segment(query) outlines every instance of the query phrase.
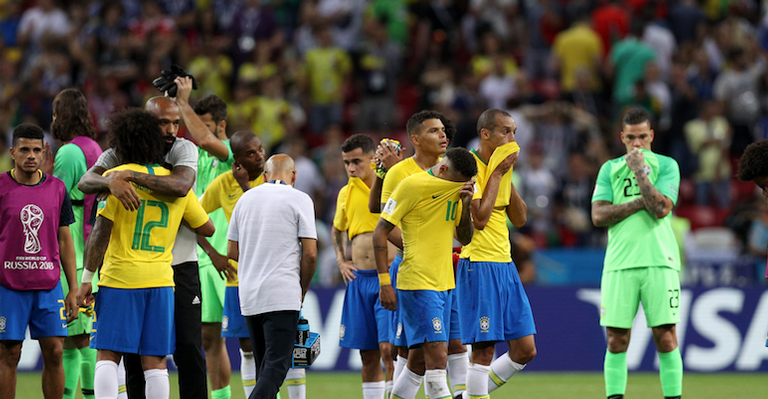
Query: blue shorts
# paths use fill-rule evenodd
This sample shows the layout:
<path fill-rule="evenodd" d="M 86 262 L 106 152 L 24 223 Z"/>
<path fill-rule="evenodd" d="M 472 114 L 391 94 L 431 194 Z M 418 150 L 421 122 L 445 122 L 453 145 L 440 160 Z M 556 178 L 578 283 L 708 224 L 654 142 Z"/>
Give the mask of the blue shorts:
<path fill-rule="evenodd" d="M 49 290 L 39 290 L 19 291 L 0 286 L 0 340 L 19 341 L 24 341 L 27 326 L 29 326 L 31 338 L 35 339 L 48 337 L 67 336 L 66 308 L 60 280 L 56 287 Z"/>
<path fill-rule="evenodd" d="M 249 332 L 245 323 L 245 319 L 241 312 L 238 287 L 226 286 L 221 329 L 221 336 L 225 338 L 249 338 Z"/>
<path fill-rule="evenodd" d="M 392 312 L 381 306 L 379 296 L 380 289 L 377 270 L 359 270 L 354 272 L 356 278 L 349 282 L 346 288 L 344 303 L 339 334 L 339 345 L 343 347 L 362 350 L 378 350 L 380 342 L 389 342 L 390 328 Z"/>
<path fill-rule="evenodd" d="M 398 305 L 395 311 L 391 313 L 389 342 L 396 346 L 407 347 L 406 337 L 403 333 L 403 325 L 401 311 L 399 292 L 396 287 L 396 282 L 399 266 L 403 260 L 399 252 L 391 264 L 389 271 L 391 276 L 392 285 L 398 300 Z"/>
<path fill-rule="evenodd" d="M 91 335 L 90 348 L 106 350 L 122 353 L 131 353 L 146 356 L 165 356 L 173 353 L 175 348 L 174 305 L 174 287 L 162 287 L 138 289 L 123 289 L 108 287 L 100 287 L 95 309 L 94 325 Z"/>
<path fill-rule="evenodd" d="M 451 305 L 453 290 L 443 291 L 421 290 L 400 290 L 398 297 L 398 307 L 402 307 L 403 324 L 407 342 L 410 343 L 410 347 L 415 347 L 425 342 L 449 341 L 451 318 Z"/>
<path fill-rule="evenodd" d="M 509 341 L 535 334 L 536 330 L 530 304 L 514 263 L 484 262 L 471 262 L 467 259 L 461 258 L 457 268 L 457 292 L 460 305 L 462 338 L 463 344 L 473 344 L 479 342 L 492 342 Z"/>

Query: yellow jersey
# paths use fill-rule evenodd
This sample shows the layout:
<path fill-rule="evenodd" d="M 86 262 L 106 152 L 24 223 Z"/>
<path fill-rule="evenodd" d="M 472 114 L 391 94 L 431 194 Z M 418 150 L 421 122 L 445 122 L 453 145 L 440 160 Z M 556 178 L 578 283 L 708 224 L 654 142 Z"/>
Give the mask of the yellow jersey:
<path fill-rule="evenodd" d="M 244 193 L 234 176 L 231 170 L 220 175 L 213 180 L 203 195 L 200 199 L 200 204 L 206 213 L 211 213 L 219 209 L 223 211 L 228 225 L 233 211 L 236 204 L 239 199 Z M 264 183 L 263 173 L 259 177 L 248 182 L 251 188 L 255 187 Z M 226 286 L 231 287 L 237 287 L 239 282 L 236 276 L 233 281 L 227 280 Z M 230 259 L 229 263 L 237 270 L 237 262 Z"/>
<path fill-rule="evenodd" d="M 459 192 L 464 183 L 444 180 L 436 177 L 430 171 L 416 174 L 405 179 L 399 184 L 387 202 L 381 214 L 383 219 L 399 227 L 402 231 L 404 251 L 403 261 L 399 267 L 396 284 L 399 290 L 426 290 L 445 291 L 455 288 L 452 254 L 454 231 L 460 220 L 462 206 L 459 196 Z"/>
<path fill-rule="evenodd" d="M 370 194 L 370 189 L 363 180 L 357 177 L 350 177 L 348 184 L 341 189 L 337 198 L 337 207 L 333 222 L 334 227 L 340 231 L 347 231 L 348 236 L 350 241 L 359 234 L 373 232 L 381 214 L 379 213 L 370 213 L 368 206 L 368 201 Z"/>
<path fill-rule="evenodd" d="M 513 171 L 511 167 L 500 181 L 498 193 L 490 219 L 483 230 L 475 230 L 471 242 L 462 248 L 460 258 L 468 258 L 472 261 L 493 262 L 507 263 L 511 261 L 511 249 L 506 221 L 507 221 L 506 208 L 510 202 Z M 492 154 L 488 164 L 483 161 L 475 150 L 471 151 L 476 160 L 478 171 L 476 179 L 476 190 L 473 196 L 473 200 L 482 199 L 483 192 L 492 173 L 505 158 L 515 152 L 519 151 L 519 146 L 515 141 L 498 147 Z"/>
<path fill-rule="evenodd" d="M 183 197 L 174 197 L 157 194 L 146 188 L 132 183 L 141 200 L 141 205 L 137 211 L 127 211 L 116 197 L 111 195 L 99 202 L 97 214 L 113 222 L 111 237 L 100 273 L 99 286 L 133 289 L 174 286 L 171 251 L 182 219 L 193 229 L 199 228 L 207 222 L 209 218 L 198 202 L 193 190 Z M 124 164 L 109 171 L 129 170 L 163 176 L 172 174 L 169 170 L 159 166 L 149 166 L 134 164 Z"/>
<path fill-rule="evenodd" d="M 382 191 L 381 203 L 384 204 L 388 201 L 398 184 L 407 177 L 424 171 L 416 162 L 412 157 L 410 157 L 397 163 L 388 171 L 383 182 Z"/>

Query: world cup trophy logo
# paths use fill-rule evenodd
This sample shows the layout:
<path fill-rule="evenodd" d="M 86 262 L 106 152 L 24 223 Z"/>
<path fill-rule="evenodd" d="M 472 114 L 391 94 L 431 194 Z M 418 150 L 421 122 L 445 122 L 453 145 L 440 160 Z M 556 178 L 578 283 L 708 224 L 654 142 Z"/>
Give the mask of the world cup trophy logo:
<path fill-rule="evenodd" d="M 41 251 L 41 244 L 38 235 L 39 228 L 42 224 L 44 217 L 42 210 L 37 206 L 33 204 L 28 204 L 21 210 L 20 217 L 23 227 L 25 238 L 24 251 L 30 254 L 35 254 Z"/>

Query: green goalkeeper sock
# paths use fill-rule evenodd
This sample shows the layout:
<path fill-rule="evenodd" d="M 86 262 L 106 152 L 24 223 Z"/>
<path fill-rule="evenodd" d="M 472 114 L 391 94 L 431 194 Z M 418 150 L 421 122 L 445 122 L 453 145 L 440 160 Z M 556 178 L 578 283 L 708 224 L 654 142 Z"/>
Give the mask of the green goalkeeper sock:
<path fill-rule="evenodd" d="M 86 347 L 79 349 L 81 360 L 80 364 L 81 366 L 81 379 L 80 383 L 83 396 L 86 399 L 94 399 L 94 379 L 95 367 L 97 359 L 97 350 L 86 346 Z"/>
<path fill-rule="evenodd" d="M 606 396 L 610 397 L 614 395 L 624 395 L 626 390 L 628 370 L 627 367 L 626 352 L 620 353 L 611 353 L 610 351 L 606 350 L 604 365 L 604 375 L 606 391 Z"/>
<path fill-rule="evenodd" d="M 81 357 L 78 349 L 63 349 L 63 366 L 65 373 L 65 380 L 64 399 L 74 399 L 76 394 L 78 383 L 80 376 L 80 367 Z"/>
<path fill-rule="evenodd" d="M 225 387 L 217 390 L 212 391 L 211 394 L 212 399 L 231 399 L 231 388 L 229 385 Z"/>
<path fill-rule="evenodd" d="M 660 377 L 662 389 L 665 397 L 678 397 L 682 395 L 683 364 L 679 348 L 677 348 L 672 351 L 667 353 L 659 353 L 660 367 Z"/>

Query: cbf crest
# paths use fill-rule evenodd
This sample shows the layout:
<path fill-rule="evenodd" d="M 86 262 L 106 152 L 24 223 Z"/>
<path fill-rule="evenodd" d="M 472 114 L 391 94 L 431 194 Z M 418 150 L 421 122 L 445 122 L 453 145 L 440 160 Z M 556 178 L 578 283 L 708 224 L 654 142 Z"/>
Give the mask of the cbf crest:
<path fill-rule="evenodd" d="M 440 318 L 436 317 L 432 319 L 433 330 L 434 329 L 437 333 L 441 332 L 442 326 L 442 324 Z"/>
<path fill-rule="evenodd" d="M 0 316 L 0 333 L 5 333 L 6 325 L 6 319 L 4 316 Z"/>
<path fill-rule="evenodd" d="M 490 321 L 489 317 L 485 316 L 484 316 L 479 319 L 480 327 L 482 333 L 486 333 L 489 332 L 490 322 Z"/>
<path fill-rule="evenodd" d="M 340 326 L 339 335 L 340 339 L 344 340 L 343 339 L 345 335 L 346 330 L 345 325 L 341 324 Z"/>

